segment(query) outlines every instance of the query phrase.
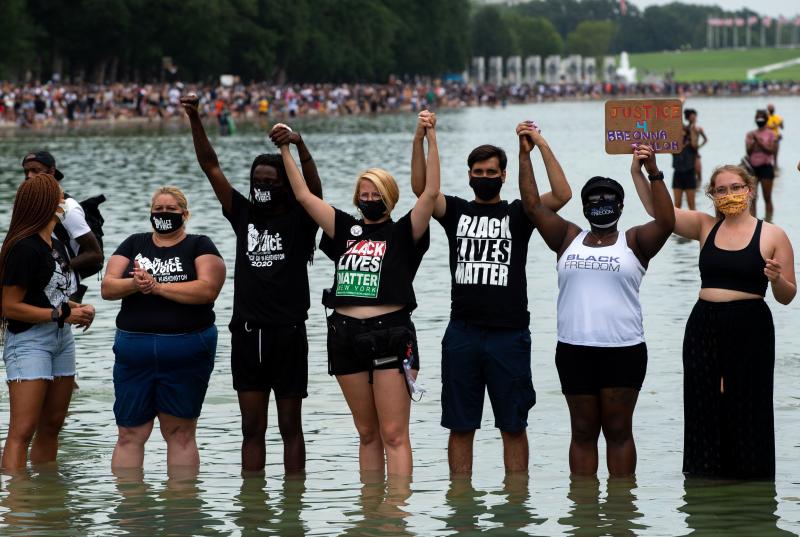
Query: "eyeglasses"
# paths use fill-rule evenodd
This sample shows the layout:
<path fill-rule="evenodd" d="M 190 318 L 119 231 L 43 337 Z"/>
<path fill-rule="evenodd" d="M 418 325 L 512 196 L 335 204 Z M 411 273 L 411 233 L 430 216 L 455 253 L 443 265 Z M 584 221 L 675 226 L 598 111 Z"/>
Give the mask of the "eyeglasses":
<path fill-rule="evenodd" d="M 712 190 L 713 197 L 719 197 L 727 195 L 730 191 L 731 194 L 739 194 L 743 193 L 749 189 L 748 185 L 744 183 L 738 183 L 730 185 L 729 187 L 722 186 L 717 187 Z"/>

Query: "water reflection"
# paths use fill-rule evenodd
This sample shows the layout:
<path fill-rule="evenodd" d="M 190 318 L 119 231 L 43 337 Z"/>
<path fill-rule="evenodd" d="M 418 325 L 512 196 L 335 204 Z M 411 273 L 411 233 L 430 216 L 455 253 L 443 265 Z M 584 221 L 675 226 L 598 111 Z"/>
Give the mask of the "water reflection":
<path fill-rule="evenodd" d="M 446 497 L 446 502 L 451 511 L 446 520 L 448 530 L 456 531 L 459 536 L 482 535 L 504 536 L 509 535 L 531 535 L 528 526 L 542 524 L 547 519 L 539 517 L 529 506 L 530 494 L 528 475 L 523 473 L 505 475 L 502 490 L 491 492 L 476 490 L 468 477 L 452 477 Z"/>
<path fill-rule="evenodd" d="M 594 536 L 612 535 L 617 536 L 634 536 L 647 527 L 636 521 L 644 516 L 637 510 L 635 490 L 636 482 L 634 478 L 608 478 L 605 498 L 601 499 L 600 481 L 596 476 L 588 477 L 572 476 L 568 496 L 572 503 L 567 516 L 558 520 L 559 524 L 567 527 L 565 531 L 567 535 Z"/>
<path fill-rule="evenodd" d="M 684 484 L 684 504 L 679 510 L 686 514 L 686 522 L 691 531 L 687 534 L 695 537 L 724 535 L 733 536 L 786 537 L 796 535 L 778 527 L 776 490 L 774 482 L 725 482 L 694 479 L 685 479 Z"/>
<path fill-rule="evenodd" d="M 361 472 L 361 479 L 362 486 L 359 498 L 354 510 L 346 513 L 349 517 L 355 515 L 361 518 L 341 535 L 355 536 L 384 537 L 404 537 L 414 535 L 408 531 L 407 518 L 410 514 L 405 509 L 412 494 L 410 478 L 391 476 L 387 479 L 379 472 Z"/>
<path fill-rule="evenodd" d="M 2 530 L 2 535 L 21 535 L 30 536 L 59 534 L 64 531 L 66 525 L 74 522 L 68 503 L 70 483 L 54 466 L 18 472 L 7 477 L 5 481 L 5 495 L 0 503 L 4 511 L 0 518 L 5 526 Z"/>
<path fill-rule="evenodd" d="M 202 498 L 203 491 L 196 468 L 173 467 L 168 470 L 168 479 L 161 488 L 145 481 L 144 472 L 140 469 L 114 469 L 116 485 L 120 500 L 116 505 L 110 517 L 118 533 L 124 535 L 141 535 L 145 532 L 163 535 L 182 535 L 205 536 L 228 535 L 221 529 L 221 521 L 212 516 L 211 509 Z"/>
<path fill-rule="evenodd" d="M 267 487 L 267 481 L 263 474 L 243 477 L 239 493 L 234 500 L 234 507 L 238 510 L 233 517 L 243 536 L 265 533 L 289 537 L 302 536 L 307 533 L 307 529 L 302 520 L 301 516 L 304 506 L 304 496 L 306 492 L 306 476 L 303 473 L 288 475 L 283 478 L 281 491 L 271 497 Z"/>

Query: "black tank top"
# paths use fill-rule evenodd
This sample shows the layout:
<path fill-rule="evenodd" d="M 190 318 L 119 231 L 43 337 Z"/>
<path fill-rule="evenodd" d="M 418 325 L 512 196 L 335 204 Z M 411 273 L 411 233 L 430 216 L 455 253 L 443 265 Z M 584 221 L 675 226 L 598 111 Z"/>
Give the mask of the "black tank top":
<path fill-rule="evenodd" d="M 699 266 L 701 278 L 701 288 L 716 288 L 733 290 L 765 296 L 768 284 L 768 280 L 764 272 L 765 262 L 761 255 L 760 248 L 760 238 L 762 226 L 762 220 L 757 220 L 757 225 L 749 244 L 743 249 L 734 251 L 724 250 L 715 246 L 715 240 L 717 232 L 723 220 L 719 220 L 713 227 L 706 240 L 699 257 Z"/>

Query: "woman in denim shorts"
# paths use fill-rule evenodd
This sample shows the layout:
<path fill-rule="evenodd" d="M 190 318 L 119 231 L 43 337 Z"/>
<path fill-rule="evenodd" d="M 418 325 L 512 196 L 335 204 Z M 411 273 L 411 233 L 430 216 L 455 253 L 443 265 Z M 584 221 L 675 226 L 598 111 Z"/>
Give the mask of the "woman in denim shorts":
<path fill-rule="evenodd" d="M 10 396 L 10 423 L 2 459 L 3 469 L 10 470 L 25 468 L 28 448 L 33 439 L 30 455 L 31 463 L 55 461 L 58 447 L 58 435 L 65 420 L 71 397 L 75 372 L 75 351 L 70 324 L 87 329 L 94 319 L 94 307 L 68 301 L 76 288 L 65 246 L 52 236 L 56 223 L 65 217 L 63 191 L 51 175 L 36 174 L 20 185 L 15 198 L 10 226 L 0 251 L 0 279 L 2 283 L 2 317 L 5 324 L 3 356 Z"/>
<path fill-rule="evenodd" d="M 154 232 L 133 234 L 121 244 L 110 258 L 102 284 L 102 296 L 108 300 L 123 300 L 116 321 L 114 379 L 115 397 L 114 412 L 119 433 L 112 460 L 112 468 L 137 468 L 143 465 L 144 447 L 158 416 L 162 435 L 167 443 L 167 465 L 199 466 L 199 456 L 195 438 L 196 426 L 214 364 L 217 336 L 213 306 L 225 279 L 225 265 L 212 241 L 204 235 L 188 235 L 185 230 L 185 223 L 189 216 L 188 203 L 183 193 L 175 187 L 161 187 L 152 196 L 150 219 Z"/>

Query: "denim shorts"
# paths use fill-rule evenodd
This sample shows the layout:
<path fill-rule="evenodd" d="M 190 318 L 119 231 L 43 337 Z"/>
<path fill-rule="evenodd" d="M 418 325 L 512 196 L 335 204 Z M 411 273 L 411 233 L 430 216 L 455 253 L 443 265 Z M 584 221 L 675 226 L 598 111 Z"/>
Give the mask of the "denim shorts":
<path fill-rule="evenodd" d="M 114 412 L 117 425 L 124 427 L 133 427 L 145 424 L 161 413 L 187 419 L 195 419 L 199 417 L 214 364 L 217 341 L 217 328 L 213 325 L 205 330 L 181 334 L 158 334 L 131 332 L 117 329 L 113 351 L 115 355 L 113 374 L 115 394 Z"/>
<path fill-rule="evenodd" d="M 471 431 L 480 428 L 485 392 L 488 391 L 495 419 L 495 426 L 502 431 L 511 433 L 523 431 L 527 426 L 527 417 L 536 400 L 536 394 L 532 384 L 531 367 L 531 341 L 529 328 L 500 328 L 484 326 L 454 319 L 450 321 L 442 341 L 442 426 L 455 431 Z"/>
<path fill-rule="evenodd" d="M 51 380 L 56 377 L 74 376 L 76 371 L 75 358 L 75 346 L 71 327 L 67 325 L 60 329 L 55 321 L 36 324 L 22 332 L 15 334 L 6 329 L 3 358 L 6 366 L 6 381 L 38 380 Z"/>

